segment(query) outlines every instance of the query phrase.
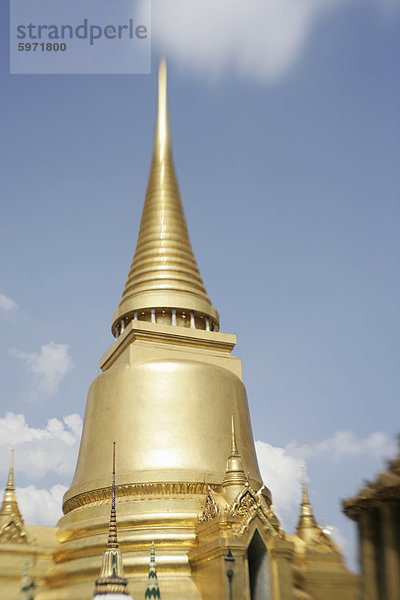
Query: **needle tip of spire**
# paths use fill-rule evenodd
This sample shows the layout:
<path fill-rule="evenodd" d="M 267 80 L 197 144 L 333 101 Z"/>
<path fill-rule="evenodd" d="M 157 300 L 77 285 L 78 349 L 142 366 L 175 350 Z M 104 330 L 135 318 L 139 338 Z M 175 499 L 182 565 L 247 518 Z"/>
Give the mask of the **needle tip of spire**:
<path fill-rule="evenodd" d="M 231 418 L 231 453 L 236 453 L 238 452 L 236 440 L 235 427 L 234 417 L 232 413 Z"/>

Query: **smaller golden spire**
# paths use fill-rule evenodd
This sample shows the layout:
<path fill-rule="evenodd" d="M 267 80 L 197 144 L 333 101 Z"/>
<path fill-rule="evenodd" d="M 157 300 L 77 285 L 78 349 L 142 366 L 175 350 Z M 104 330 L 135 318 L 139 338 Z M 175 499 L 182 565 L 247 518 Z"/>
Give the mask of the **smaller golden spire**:
<path fill-rule="evenodd" d="M 226 500 L 232 504 L 247 482 L 243 466 L 242 459 L 237 447 L 234 419 L 232 414 L 231 421 L 231 442 L 230 453 L 228 457 L 225 475 L 222 485 L 223 494 Z"/>
<path fill-rule="evenodd" d="M 113 469 L 112 492 L 112 498 L 108 539 L 107 546 L 103 556 L 103 562 L 99 578 L 96 581 L 94 599 L 101 599 L 107 595 L 119 594 L 126 595 L 129 599 L 127 587 L 128 582 L 123 573 L 122 558 L 119 550 L 117 536 L 116 516 L 115 495 L 115 442 L 113 442 Z"/>
<path fill-rule="evenodd" d="M 309 501 L 306 482 L 305 468 L 303 466 L 302 471 L 302 501 L 299 520 L 296 533 L 305 543 L 312 541 L 316 533 L 321 531 L 321 529 L 316 522 L 313 514 L 311 505 Z"/>
<path fill-rule="evenodd" d="M 156 569 L 155 554 L 155 546 L 154 541 L 152 541 L 150 555 L 150 561 L 149 572 L 145 594 L 145 600 L 155 598 L 161 598 Z"/>
<path fill-rule="evenodd" d="M 18 517 L 23 524 L 22 517 L 18 507 L 15 487 L 14 484 L 14 450 L 12 450 L 11 453 L 9 473 L 8 481 L 7 485 L 5 489 L 4 496 L 2 504 L 0 511 L 0 516 L 6 515 L 10 516 Z"/>
<path fill-rule="evenodd" d="M 29 539 L 26 532 L 23 519 L 18 506 L 15 487 L 14 484 L 14 452 L 12 449 L 11 454 L 8 482 L 4 492 L 3 501 L 0 510 L 0 542 L 8 542 L 29 543 Z"/>

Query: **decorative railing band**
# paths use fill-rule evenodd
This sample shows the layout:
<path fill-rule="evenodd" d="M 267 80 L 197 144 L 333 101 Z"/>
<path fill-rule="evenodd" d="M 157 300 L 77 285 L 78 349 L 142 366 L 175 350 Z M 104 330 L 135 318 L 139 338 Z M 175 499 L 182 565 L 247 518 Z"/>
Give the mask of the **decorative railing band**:
<path fill-rule="evenodd" d="M 145 483 L 127 484 L 116 486 L 115 492 L 117 497 L 138 496 L 155 495 L 153 496 L 182 494 L 203 495 L 207 495 L 210 486 L 216 492 L 220 491 L 220 485 L 195 482 L 168 482 L 166 483 Z M 63 511 L 66 515 L 71 511 L 89 504 L 106 500 L 111 498 L 112 492 L 112 486 L 102 488 L 82 493 L 66 500 L 63 505 Z"/>

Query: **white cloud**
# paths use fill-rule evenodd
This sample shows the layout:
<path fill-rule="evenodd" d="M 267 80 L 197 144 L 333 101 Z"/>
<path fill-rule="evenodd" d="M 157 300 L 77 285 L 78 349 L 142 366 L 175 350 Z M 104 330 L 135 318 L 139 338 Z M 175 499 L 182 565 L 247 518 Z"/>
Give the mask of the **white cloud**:
<path fill-rule="evenodd" d="M 44 428 L 35 428 L 28 425 L 23 414 L 15 414 L 9 411 L 4 418 L 0 418 L 0 470 L 5 481 L 8 469 L 9 451 L 12 447 L 15 451 L 16 484 L 18 481 L 17 476 L 18 472 L 22 472 L 31 480 L 38 479 L 51 472 L 63 477 L 71 477 L 74 471 L 79 444 L 82 425 L 82 419 L 78 414 L 72 414 L 64 417 L 62 421 L 56 418 L 50 418 Z"/>
<path fill-rule="evenodd" d="M 0 309 L 5 312 L 8 313 L 14 313 L 16 312 L 18 308 L 17 304 L 12 298 L 0 293 Z"/>
<path fill-rule="evenodd" d="M 375 432 L 364 438 L 358 438 L 354 432 L 350 431 L 338 431 L 332 437 L 310 445 L 299 445 L 296 441 L 286 446 L 286 450 L 290 455 L 304 460 L 323 455 L 335 462 L 348 458 L 354 458 L 360 456 L 385 457 L 389 457 L 395 453 L 395 441 L 383 432 Z"/>
<path fill-rule="evenodd" d="M 73 366 L 73 362 L 69 352 L 69 346 L 66 344 L 58 344 L 51 342 L 42 346 L 39 353 L 29 353 L 21 352 L 15 349 L 10 350 L 11 354 L 24 361 L 28 372 L 32 373 L 34 377 L 33 384 L 33 389 L 37 391 L 52 395 L 56 393 L 62 380 Z"/>
<path fill-rule="evenodd" d="M 177 59 L 179 63 L 196 70 L 208 77 L 213 77 L 230 68 L 241 74 L 262 81 L 276 80 L 285 74 L 301 55 L 310 33 L 320 18 L 327 16 L 332 9 L 356 1 L 349 0 L 221 0 L 217 2 L 210 0 L 152 0 L 152 39 L 170 57 Z M 387 5 L 398 5 L 400 0 L 370 0 L 383 9 Z"/>
<path fill-rule="evenodd" d="M 278 448 L 264 442 L 257 441 L 256 446 L 257 456 L 263 480 L 271 491 L 274 505 L 278 512 L 283 514 L 288 513 L 299 506 L 300 492 L 301 468 L 305 464 L 303 459 L 290 456 L 285 448 Z"/>
<path fill-rule="evenodd" d="M 338 431 L 332 437 L 313 444 L 301 445 L 294 441 L 282 448 L 273 446 L 263 441 L 257 441 L 255 445 L 262 478 L 266 486 L 271 490 L 275 509 L 284 526 L 293 522 L 293 516 L 298 514 L 301 497 L 301 467 L 305 466 L 307 461 L 311 461 L 316 458 L 324 458 L 325 468 L 329 468 L 329 464 L 334 464 L 340 461 L 346 461 L 355 460 L 360 457 L 370 457 L 376 460 L 390 457 L 394 455 L 396 446 L 395 441 L 383 432 L 375 432 L 364 438 L 358 438 L 353 431 Z M 343 538 L 334 533 L 335 540 L 339 543 L 344 544 Z"/>
<path fill-rule="evenodd" d="M 25 488 L 17 488 L 17 497 L 20 510 L 24 520 L 27 525 L 55 526 L 62 515 L 62 499 L 64 494 L 67 490 L 67 487 L 60 485 L 55 485 L 49 489 L 39 489 L 32 485 Z"/>
<path fill-rule="evenodd" d="M 267 443 L 260 441 L 256 441 L 256 447 L 257 455 L 261 473 L 263 480 L 272 493 L 274 506 L 280 518 L 284 519 L 285 515 L 293 513 L 294 510 L 297 515 L 300 498 L 301 480 L 301 468 L 306 464 L 302 458 L 296 458 L 290 455 L 285 448 L 275 447 Z"/>

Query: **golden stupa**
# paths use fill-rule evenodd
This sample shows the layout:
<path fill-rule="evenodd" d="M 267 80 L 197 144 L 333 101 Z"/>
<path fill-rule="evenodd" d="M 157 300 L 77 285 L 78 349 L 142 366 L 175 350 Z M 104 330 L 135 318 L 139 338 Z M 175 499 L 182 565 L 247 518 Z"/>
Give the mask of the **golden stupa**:
<path fill-rule="evenodd" d="M 93 594 L 109 532 L 110 480 L 110 447 L 117 441 L 118 457 L 115 501 L 118 517 L 118 540 L 129 591 L 134 599 L 144 598 L 148 577 L 148 558 L 151 547 L 157 548 L 157 576 L 162 600 L 220 600 L 231 597 L 236 600 L 355 599 L 359 580 L 345 568 L 341 555 L 313 520 L 313 534 L 287 536 L 275 515 L 270 493 L 260 478 L 240 360 L 231 354 L 237 337 L 219 332 L 219 316 L 208 297 L 191 248 L 173 163 L 166 91 L 166 63 L 162 60 L 159 72 L 159 96 L 154 151 L 136 250 L 122 297 L 111 323 L 115 341 L 100 362 L 102 372 L 91 385 L 88 396 L 79 455 L 73 481 L 63 500 L 63 512 L 45 562 L 35 563 L 35 540 L 18 555 L 32 557 L 38 592 L 37 600 L 89 600 Z M 16 578 L 17 562 L 7 574 L 2 567 L 11 547 L 0 532 L 0 582 Z"/>

